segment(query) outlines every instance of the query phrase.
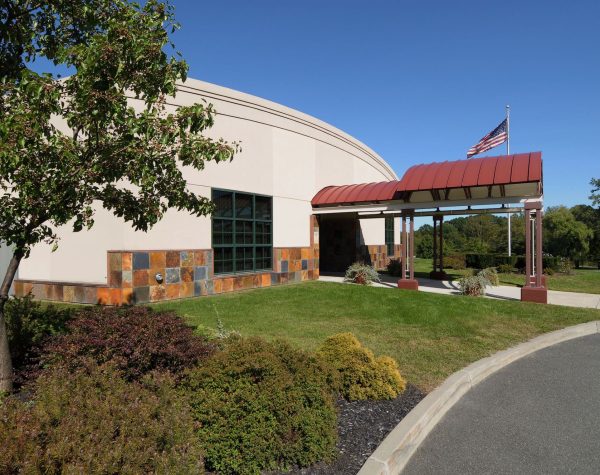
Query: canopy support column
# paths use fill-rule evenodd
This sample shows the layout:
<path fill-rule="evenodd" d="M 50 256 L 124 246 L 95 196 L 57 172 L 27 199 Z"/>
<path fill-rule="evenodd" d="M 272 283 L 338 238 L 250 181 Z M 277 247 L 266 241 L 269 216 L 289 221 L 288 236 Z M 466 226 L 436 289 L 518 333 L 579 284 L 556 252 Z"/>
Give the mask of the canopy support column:
<path fill-rule="evenodd" d="M 398 282 L 398 288 L 410 290 L 418 290 L 418 282 L 414 277 L 414 216 L 412 212 L 408 213 L 404 211 L 402 213 L 402 242 L 401 246 L 402 254 L 402 267 L 401 278 Z M 408 234 L 406 223 L 408 217 L 410 221 L 410 226 Z"/>
<path fill-rule="evenodd" d="M 529 202 L 525 204 L 525 256 L 526 260 L 525 279 L 525 284 L 521 291 L 521 300 L 526 301 L 540 303 L 547 303 L 547 290 L 545 280 L 543 273 L 542 236 L 542 206 L 541 202 Z"/>
<path fill-rule="evenodd" d="M 433 269 L 430 273 L 430 278 L 440 280 L 448 280 L 448 275 L 444 272 L 443 265 L 443 222 L 444 216 L 441 214 L 433 214 Z"/>

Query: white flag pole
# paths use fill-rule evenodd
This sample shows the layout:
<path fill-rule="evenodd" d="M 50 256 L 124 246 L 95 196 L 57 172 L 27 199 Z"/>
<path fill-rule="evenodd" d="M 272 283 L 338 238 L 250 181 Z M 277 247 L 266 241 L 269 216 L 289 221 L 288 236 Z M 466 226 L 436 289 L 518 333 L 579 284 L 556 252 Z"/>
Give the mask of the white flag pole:
<path fill-rule="evenodd" d="M 506 145 L 507 151 L 507 155 L 510 155 L 510 106 L 506 104 L 506 120 L 507 138 Z M 508 256 L 511 256 L 512 252 L 511 245 L 511 215 L 512 214 L 508 213 Z"/>

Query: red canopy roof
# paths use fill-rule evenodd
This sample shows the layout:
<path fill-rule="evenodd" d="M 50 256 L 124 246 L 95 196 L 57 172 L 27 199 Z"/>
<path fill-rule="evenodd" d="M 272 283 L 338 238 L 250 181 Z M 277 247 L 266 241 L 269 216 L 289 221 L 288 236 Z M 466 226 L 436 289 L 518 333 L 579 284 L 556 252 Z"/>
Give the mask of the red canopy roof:
<path fill-rule="evenodd" d="M 542 182 L 542 165 L 541 152 L 529 153 L 453 161 L 437 162 L 426 164 L 416 165 L 408 169 L 401 180 L 360 184 L 325 187 L 316 194 L 311 202 L 313 206 L 335 205 L 387 201 L 400 199 L 408 193 L 423 190 L 431 191 L 494 185 L 507 185 L 521 183 Z"/>

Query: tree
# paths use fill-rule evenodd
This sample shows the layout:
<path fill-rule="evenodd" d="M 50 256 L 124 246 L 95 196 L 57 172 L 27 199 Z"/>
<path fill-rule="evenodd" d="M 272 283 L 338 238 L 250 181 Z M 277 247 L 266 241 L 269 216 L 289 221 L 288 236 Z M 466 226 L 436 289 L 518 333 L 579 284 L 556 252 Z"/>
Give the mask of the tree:
<path fill-rule="evenodd" d="M 589 239 L 593 233 L 585 224 L 576 220 L 572 212 L 564 206 L 559 206 L 555 207 L 549 207 L 545 213 L 543 222 L 544 228 L 544 249 L 551 254 L 568 258 L 579 261 L 589 250 Z"/>
<path fill-rule="evenodd" d="M 415 231 L 414 236 L 415 256 L 423 258 L 433 258 L 433 228 L 430 224 L 425 224 Z"/>
<path fill-rule="evenodd" d="M 592 202 L 592 206 L 600 206 L 600 179 L 596 178 L 592 178 L 590 182 L 590 184 L 592 187 L 591 193 L 589 197 L 589 198 Z"/>
<path fill-rule="evenodd" d="M 32 246 L 41 241 L 57 245 L 56 227 L 69 224 L 75 232 L 93 226 L 95 208 L 102 206 L 128 222 L 137 230 L 146 231 L 159 221 L 170 207 L 199 216 L 208 215 L 214 209 L 210 200 L 190 192 L 181 172 L 182 165 L 202 170 L 207 159 L 217 162 L 231 159 L 239 149 L 238 144 L 207 138 L 201 133 L 213 125 L 214 109 L 207 103 L 180 108 L 174 112 L 167 112 L 166 99 L 175 94 L 177 81 L 185 81 L 188 67 L 182 59 L 175 57 L 169 34 L 178 28 L 171 4 L 150 0 L 142 6 L 122 0 L 6 0 L 0 6 L 2 21 L 0 44 L 2 75 L 0 87 L 0 191 L 3 200 L 0 209 L 0 240 L 12 247 L 13 255 L 0 289 L 0 391 L 10 391 L 12 386 L 12 370 L 3 309 L 19 263 L 28 256 Z M 32 68 L 32 61 L 43 57 L 51 64 L 67 68 L 74 73 L 63 80 L 50 73 L 38 74 Z M 140 107 L 133 108 L 131 98 L 139 99 Z"/>
<path fill-rule="evenodd" d="M 576 220 L 584 224 L 592 231 L 588 241 L 589 249 L 587 258 L 597 263 L 598 268 L 600 268 L 600 208 L 594 208 L 588 205 L 576 205 L 570 209 Z"/>

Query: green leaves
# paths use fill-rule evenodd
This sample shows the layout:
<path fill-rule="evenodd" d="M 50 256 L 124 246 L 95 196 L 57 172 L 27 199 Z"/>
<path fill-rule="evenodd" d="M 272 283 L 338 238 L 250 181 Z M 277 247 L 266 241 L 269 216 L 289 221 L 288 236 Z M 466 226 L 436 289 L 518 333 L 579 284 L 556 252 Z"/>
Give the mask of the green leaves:
<path fill-rule="evenodd" d="M 2 76 L 0 86 L 0 195 L 3 205 L 0 209 L 0 240 L 13 245 L 27 254 L 32 245 L 42 241 L 57 245 L 56 227 L 69 223 L 76 232 L 93 226 L 94 211 L 100 205 L 131 223 L 135 229 L 146 231 L 159 221 L 169 208 L 188 211 L 197 216 L 207 215 L 214 209 L 211 201 L 188 190 L 180 169 L 182 165 L 202 170 L 206 160 L 229 161 L 239 149 L 239 144 L 210 139 L 202 135 L 214 122 L 215 112 L 211 104 L 198 104 L 166 113 L 166 97 L 176 95 L 176 85 L 187 77 L 188 66 L 184 61 L 171 56 L 173 47 L 168 32 L 179 27 L 170 4 L 153 0 L 141 5 L 123 0 L 69 0 L 29 1 L 32 10 L 25 9 L 21 0 L 9 0 L 0 7 L 0 12 L 13 22 L 1 38 L 8 46 L 1 51 Z M 29 69 L 28 61 L 42 55 L 51 62 L 74 68 L 76 73 L 62 81 L 54 80 L 51 74 L 38 74 Z"/>

